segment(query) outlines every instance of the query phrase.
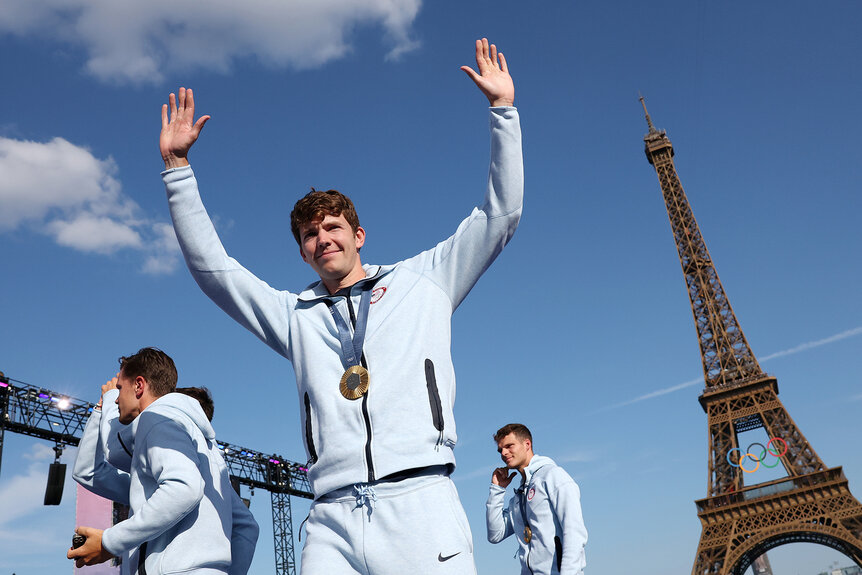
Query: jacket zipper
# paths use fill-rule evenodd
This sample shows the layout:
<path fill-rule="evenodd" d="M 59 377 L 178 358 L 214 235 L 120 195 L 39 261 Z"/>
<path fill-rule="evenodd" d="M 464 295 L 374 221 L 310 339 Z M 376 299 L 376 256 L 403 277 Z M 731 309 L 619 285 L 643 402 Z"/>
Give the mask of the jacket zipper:
<path fill-rule="evenodd" d="M 369 388 L 363 396 L 362 401 L 361 408 L 366 430 L 365 458 L 367 463 L 368 477 L 367 481 L 370 483 L 375 480 L 374 467 L 372 457 L 371 445 L 372 439 L 372 432 L 369 412 L 367 403 L 370 392 L 370 385 Z M 356 318 L 350 295 L 348 294 L 345 298 L 347 302 L 351 324 L 355 330 L 356 325 Z M 363 351 L 360 359 L 360 363 L 364 368 L 368 369 L 367 362 Z"/>
<path fill-rule="evenodd" d="M 525 526 L 530 526 L 527 517 L 527 505 L 526 494 L 527 486 L 525 485 L 523 489 L 519 489 L 518 498 L 519 496 L 519 505 L 522 516 L 522 520 Z M 527 548 L 525 553 L 526 565 L 532 575 L 534 572 L 530 564 L 530 556 L 532 536 L 530 542 L 525 541 Z"/>

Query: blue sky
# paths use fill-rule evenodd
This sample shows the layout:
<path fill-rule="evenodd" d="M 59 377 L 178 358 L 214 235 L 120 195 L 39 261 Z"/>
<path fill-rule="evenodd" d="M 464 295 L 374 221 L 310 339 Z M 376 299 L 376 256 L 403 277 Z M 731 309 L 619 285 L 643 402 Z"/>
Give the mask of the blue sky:
<path fill-rule="evenodd" d="M 693 501 L 707 495 L 707 419 L 697 402 L 703 375 L 690 309 L 656 176 L 643 154 L 642 92 L 657 128 L 666 129 L 675 147 L 677 169 L 738 319 L 764 370 L 778 377 L 782 401 L 827 466 L 842 465 L 857 498 L 862 496 L 862 456 L 852 438 L 862 400 L 858 362 L 862 348 L 860 197 L 862 75 L 859 2 L 557 2 L 374 0 L 216 2 L 5 0 L 0 8 L 0 54 L 5 82 L 0 94 L 0 256 L 4 278 L 0 303 L 0 370 L 16 379 L 93 401 L 121 355 L 155 344 L 175 357 L 183 385 L 207 385 L 215 393 L 217 434 L 229 442 L 304 460 L 291 365 L 230 320 L 199 291 L 178 256 L 159 174 L 160 106 L 180 85 L 194 87 L 199 112 L 213 115 L 190 156 L 206 204 L 231 255 L 273 286 L 297 291 L 315 279 L 289 233 L 288 213 L 310 186 L 339 189 L 353 197 L 368 235 L 362 261 L 387 264 L 415 254 L 447 236 L 482 198 L 488 162 L 487 102 L 458 66 L 472 63 L 472 42 L 485 35 L 505 53 L 515 82 L 524 138 L 526 194 L 523 222 L 511 243 L 454 317 L 453 355 L 458 376 L 458 468 L 454 477 L 471 523 L 479 572 L 518 572 L 513 540 L 494 546 L 484 540 L 484 504 L 491 472 L 499 461 L 490 435 L 505 422 L 520 421 L 533 428 L 537 452 L 556 458 L 579 482 L 589 535 L 588 571 L 605 574 L 690 572 L 700 532 Z M 7 432 L 0 480 L 0 571 L 21 574 L 71 570 L 63 555 L 75 522 L 71 484 L 59 509 L 40 506 L 52 446 Z M 810 546 L 787 546 L 770 553 L 776 572 L 814 574 L 843 559 Z M 273 572 L 269 495 L 257 491 L 251 505 L 263 529 L 252 573 Z M 294 499 L 295 526 L 304 518 L 308 504 Z"/>

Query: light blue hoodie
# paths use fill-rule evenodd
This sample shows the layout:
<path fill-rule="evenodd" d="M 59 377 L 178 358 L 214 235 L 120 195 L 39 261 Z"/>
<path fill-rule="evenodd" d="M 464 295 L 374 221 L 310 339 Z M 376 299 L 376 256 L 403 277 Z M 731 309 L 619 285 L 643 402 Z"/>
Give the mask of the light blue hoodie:
<path fill-rule="evenodd" d="M 491 162 L 485 201 L 466 218 L 451 237 L 417 256 L 389 266 L 364 265 L 367 277 L 349 290 L 352 309 L 358 309 L 362 283 L 374 281 L 363 354 L 370 374 L 369 392 L 360 399 L 350 400 L 341 395 L 338 385 L 344 371 L 336 324 L 325 300 L 331 301 L 344 318 L 350 317 L 347 295 L 331 296 L 320 281 L 298 294 L 272 288 L 226 254 L 200 198 L 197 182 L 189 166 L 163 172 L 174 227 L 190 271 L 201 288 L 221 309 L 294 364 L 303 432 L 310 465 L 308 475 L 316 497 L 348 485 L 376 480 L 401 471 L 435 465 L 455 466 L 453 449 L 457 441 L 454 418 L 455 378 L 451 357 L 451 315 L 510 239 L 520 220 L 523 192 L 523 171 L 519 120 L 516 108 L 490 108 Z M 406 217 L 422 217 L 417 212 Z"/>
<path fill-rule="evenodd" d="M 586 564 L 584 548 L 587 541 L 587 533 L 581 512 L 579 488 L 572 478 L 548 457 L 534 455 L 525 471 L 524 480 L 504 510 L 503 504 L 506 488 L 492 484 L 486 507 L 487 536 L 490 543 L 499 543 L 514 533 L 519 543 L 518 555 L 522 565 L 521 575 L 575 575 L 581 573 Z M 524 510 L 532 535 L 528 543 L 525 539 Z"/>
<path fill-rule="evenodd" d="M 171 393 L 157 399 L 127 426 L 118 426 L 115 389 L 103 397 L 104 412 L 93 411 L 84 429 L 73 474 L 76 481 L 97 495 L 131 505 L 130 518 L 103 531 L 102 546 L 113 555 L 123 556 L 123 572 L 128 573 L 137 568 L 144 549 L 146 572 L 153 574 L 180 573 L 202 575 L 218 574 L 243 575 L 248 571 L 258 534 L 258 526 L 231 486 L 226 466 L 215 442 L 215 433 L 197 401 L 186 395 Z M 119 438 L 125 448 L 116 449 L 110 437 L 100 437 L 102 432 Z"/>

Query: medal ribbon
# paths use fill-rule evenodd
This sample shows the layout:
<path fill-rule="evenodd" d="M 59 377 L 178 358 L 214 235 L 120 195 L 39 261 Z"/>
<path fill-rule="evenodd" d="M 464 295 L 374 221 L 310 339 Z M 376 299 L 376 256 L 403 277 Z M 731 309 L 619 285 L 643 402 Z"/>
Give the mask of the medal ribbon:
<path fill-rule="evenodd" d="M 523 521 L 525 526 L 525 539 L 527 539 L 527 530 L 529 530 L 530 538 L 532 538 L 532 533 L 527 514 L 527 502 L 526 493 L 529 486 L 528 484 L 523 484 L 516 490 L 519 496 L 519 504 Z M 525 542 L 529 543 L 529 539 Z"/>
<path fill-rule="evenodd" d="M 362 293 L 352 338 L 347 323 L 342 315 L 337 309 L 334 302 L 330 300 L 325 300 L 335 321 L 342 350 L 341 359 L 345 369 L 360 364 L 364 342 L 367 320 L 370 307 L 371 292 L 374 282 L 369 280 L 362 287 Z"/>

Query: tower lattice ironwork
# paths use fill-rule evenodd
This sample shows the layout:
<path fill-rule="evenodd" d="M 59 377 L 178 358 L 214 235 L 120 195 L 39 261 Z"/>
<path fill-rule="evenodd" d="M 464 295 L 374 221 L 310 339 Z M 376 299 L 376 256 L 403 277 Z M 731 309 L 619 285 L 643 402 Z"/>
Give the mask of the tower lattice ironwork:
<path fill-rule="evenodd" d="M 698 399 L 708 418 L 709 447 L 707 497 L 695 502 L 703 529 L 691 575 L 742 575 L 753 562 L 768 550 L 787 543 L 808 542 L 829 546 L 850 557 L 862 568 L 862 506 L 851 493 L 841 467 L 826 467 L 779 400 L 777 379 L 764 373 L 744 336 L 714 266 L 675 169 L 673 148 L 666 132 L 655 129 L 641 97 L 649 131 L 644 137 L 646 156 L 657 172 L 691 303 L 704 371 L 705 389 Z M 745 486 L 743 479 L 769 455 L 780 460 L 787 477 Z M 739 433 L 763 427 L 771 441 L 757 453 L 746 454 L 738 441 Z"/>

